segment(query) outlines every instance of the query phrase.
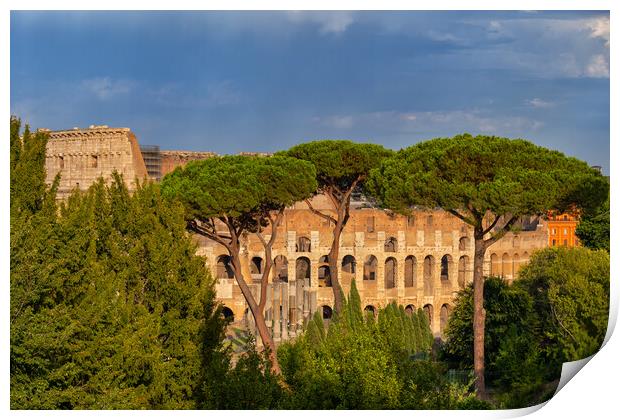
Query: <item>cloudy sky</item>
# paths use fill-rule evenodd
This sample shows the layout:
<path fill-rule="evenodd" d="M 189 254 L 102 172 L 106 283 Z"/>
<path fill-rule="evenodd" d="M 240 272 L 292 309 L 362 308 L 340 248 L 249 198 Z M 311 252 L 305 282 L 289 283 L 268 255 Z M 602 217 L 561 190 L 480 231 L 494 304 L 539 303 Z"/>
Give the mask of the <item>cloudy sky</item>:
<path fill-rule="evenodd" d="M 164 149 L 205 150 L 226 153 L 279 150 L 303 141 L 327 138 L 343 138 L 381 143 L 395 150 L 426 139 L 466 132 L 525 138 L 601 166 L 609 173 L 609 14 L 605 12 L 458 12 L 11 12 L 11 112 L 32 126 L 62 129 L 99 124 L 132 128 L 142 144 L 158 144 Z"/>

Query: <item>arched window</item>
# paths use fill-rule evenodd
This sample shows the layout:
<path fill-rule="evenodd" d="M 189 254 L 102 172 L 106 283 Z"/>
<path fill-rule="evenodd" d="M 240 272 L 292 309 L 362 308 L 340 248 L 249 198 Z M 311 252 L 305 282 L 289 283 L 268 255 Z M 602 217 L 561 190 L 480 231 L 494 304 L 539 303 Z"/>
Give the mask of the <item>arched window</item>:
<path fill-rule="evenodd" d="M 416 261 L 415 257 L 410 255 L 410 256 L 406 257 L 405 262 L 405 270 L 404 275 L 405 277 L 404 282 L 405 282 L 404 286 L 407 288 L 416 288 Z"/>
<path fill-rule="evenodd" d="M 512 277 L 512 260 L 509 254 L 505 252 L 502 256 L 502 275 L 505 279 L 506 278 Z"/>
<path fill-rule="evenodd" d="M 288 282 L 288 262 L 286 256 L 278 255 L 274 260 L 273 281 L 282 282 Z"/>
<path fill-rule="evenodd" d="M 296 247 L 296 252 L 311 252 L 311 241 L 308 237 L 301 236 L 297 238 Z"/>
<path fill-rule="evenodd" d="M 423 308 L 424 311 L 428 320 L 430 326 L 432 327 L 433 313 L 433 306 L 430 304 L 426 304 Z"/>
<path fill-rule="evenodd" d="M 385 289 L 392 289 L 396 287 L 397 267 L 397 262 L 395 258 L 391 257 L 385 260 L 384 275 Z"/>
<path fill-rule="evenodd" d="M 377 263 L 377 259 L 373 255 L 369 255 L 366 259 L 364 263 L 364 271 L 363 280 L 367 280 L 372 281 L 376 280 Z"/>
<path fill-rule="evenodd" d="M 332 314 L 333 312 L 331 307 L 327 305 L 323 305 L 325 306 L 322 306 L 322 317 L 324 320 L 328 320 L 332 318 Z"/>
<path fill-rule="evenodd" d="M 452 263 L 452 257 L 449 255 L 444 255 L 441 260 L 441 273 L 440 278 L 442 282 L 444 282 L 449 283 L 450 279 L 449 278 L 450 271 Z"/>
<path fill-rule="evenodd" d="M 501 273 L 501 265 L 499 257 L 494 253 L 492 254 L 491 255 L 491 275 L 494 276 L 499 276 Z"/>
<path fill-rule="evenodd" d="M 311 265 L 310 260 L 306 257 L 299 257 L 296 261 L 296 271 L 295 280 L 303 280 L 310 279 L 311 271 Z"/>
<path fill-rule="evenodd" d="M 376 311 L 374 306 L 370 305 L 367 305 L 364 309 L 365 313 L 372 313 L 373 317 L 374 316 L 376 315 Z"/>
<path fill-rule="evenodd" d="M 397 250 L 397 239 L 393 237 L 390 237 L 385 241 L 384 246 L 384 252 L 396 252 Z"/>
<path fill-rule="evenodd" d="M 234 273 L 232 268 L 232 264 L 231 257 L 227 255 L 222 255 L 218 257 L 216 267 L 216 275 L 218 279 L 230 279 L 234 278 Z"/>
<path fill-rule="evenodd" d="M 250 273 L 254 275 L 262 274 L 263 266 L 263 261 L 261 257 L 256 256 L 252 258 L 250 265 Z"/>
<path fill-rule="evenodd" d="M 347 255 L 343 258 L 342 263 L 342 271 L 346 273 L 353 274 L 355 274 L 356 262 L 355 258 L 351 255 Z"/>
<path fill-rule="evenodd" d="M 318 282 L 319 287 L 331 287 L 331 278 L 329 264 L 329 259 L 327 255 L 325 255 L 319 258 L 318 276 L 319 284 Z"/>
<path fill-rule="evenodd" d="M 459 239 L 459 251 L 466 251 L 469 247 L 470 241 L 468 237 L 464 236 Z"/>
<path fill-rule="evenodd" d="M 450 312 L 450 308 L 448 304 L 443 304 L 440 310 L 440 333 L 443 334 L 448 323 Z"/>
<path fill-rule="evenodd" d="M 424 269 L 424 295 L 429 296 L 433 295 L 433 276 L 434 258 L 430 255 L 425 257 L 423 269 Z"/>
<path fill-rule="evenodd" d="M 458 269 L 458 284 L 460 288 L 464 288 L 465 286 L 467 269 L 469 265 L 469 257 L 467 256 L 462 256 L 459 258 Z"/>
<path fill-rule="evenodd" d="M 222 316 L 227 320 L 231 322 L 235 321 L 234 320 L 234 315 L 233 311 L 229 308 L 225 306 L 224 306 L 222 310 Z"/>
<path fill-rule="evenodd" d="M 411 315 L 416 312 L 414 311 L 416 310 L 414 305 L 412 304 L 410 304 L 405 307 L 405 312 L 408 314 L 406 315 Z"/>

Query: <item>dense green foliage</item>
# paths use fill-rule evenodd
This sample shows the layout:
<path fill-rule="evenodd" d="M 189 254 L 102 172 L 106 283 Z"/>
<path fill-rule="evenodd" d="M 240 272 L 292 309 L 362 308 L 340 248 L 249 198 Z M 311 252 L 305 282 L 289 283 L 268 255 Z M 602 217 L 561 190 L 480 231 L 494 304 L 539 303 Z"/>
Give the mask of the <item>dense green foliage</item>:
<path fill-rule="evenodd" d="M 604 250 L 595 251 L 584 248 L 570 248 L 561 247 L 542 250 L 533 255 L 528 265 L 521 271 L 519 280 L 515 286 L 526 290 L 534 299 L 534 310 L 537 320 L 536 330 L 541 339 L 541 351 L 549 364 L 558 364 L 587 357 L 598 351 L 606 334 L 609 313 L 610 291 L 610 265 L 609 254 Z"/>
<path fill-rule="evenodd" d="M 349 298 L 345 303 L 342 314 L 331 320 L 328 329 L 318 313 L 310 321 L 304 334 L 293 342 L 281 345 L 278 351 L 284 377 L 291 389 L 290 406 L 297 408 L 331 409 L 338 408 L 361 409 L 415 409 L 458 408 L 462 404 L 472 404 L 465 386 L 450 383 L 446 378 L 444 365 L 428 360 L 432 337 L 428 323 L 423 311 L 408 316 L 403 308 L 392 303 L 379 311 L 377 320 L 370 314 L 364 318 L 359 303 L 359 296 L 353 284 Z"/>
<path fill-rule="evenodd" d="M 609 255 L 604 251 L 594 251 L 583 248 L 560 248 L 543 249 L 533 255 L 529 264 L 521 270 L 519 280 L 510 285 L 498 278 L 488 278 L 485 283 L 484 300 L 486 311 L 485 355 L 488 368 L 486 375 L 488 381 L 499 395 L 497 400 L 509 407 L 520 407 L 537 403 L 549 397 L 550 388 L 546 384 L 559 378 L 562 363 L 588 357 L 600 348 L 606 331 L 609 307 Z M 447 340 L 443 350 L 446 361 L 461 368 L 470 368 L 472 364 L 472 286 L 459 292 L 445 333 Z"/>
<path fill-rule="evenodd" d="M 342 191 L 349 189 L 355 180 L 363 181 L 374 167 L 375 169 L 385 157 L 390 156 L 392 152 L 380 145 L 353 142 L 346 140 L 320 140 L 297 145 L 285 152 L 280 153 L 310 162 L 315 166 L 319 192 L 324 192 L 335 187 Z"/>
<path fill-rule="evenodd" d="M 11 331 L 10 367 L 11 371 L 11 408 L 189 408 L 194 406 L 194 394 L 201 381 L 201 360 L 204 347 L 199 334 L 201 326 L 209 325 L 221 331 L 224 324 L 211 322 L 221 316 L 215 305 L 213 283 L 202 258 L 195 255 L 196 247 L 186 233 L 181 207 L 163 200 L 156 185 L 142 185 L 131 196 L 118 175 L 107 187 L 101 180 L 84 193 L 75 193 L 57 209 L 53 192 L 45 190 L 43 160 L 46 139 L 43 134 L 30 135 L 24 130 L 23 140 L 19 140 L 19 121 L 11 120 L 12 207 L 11 212 L 11 305 L 10 309 Z"/>
<path fill-rule="evenodd" d="M 484 306 L 486 311 L 485 328 L 485 362 L 487 366 L 486 377 L 493 384 L 512 384 L 523 381 L 527 382 L 536 371 L 540 370 L 537 345 L 535 341 L 533 328 L 535 321 L 532 297 L 524 290 L 507 284 L 503 279 L 495 277 L 486 278 L 484 292 Z M 471 284 L 459 291 L 454 303 L 455 304 L 445 331 L 446 342 L 443 348 L 443 357 L 452 364 L 461 369 L 473 369 L 473 288 Z M 531 361 L 531 355 L 536 358 Z"/>
<path fill-rule="evenodd" d="M 190 162 L 184 167 L 179 167 L 162 179 L 162 191 L 165 196 L 178 199 L 184 204 L 186 220 L 207 220 L 225 215 L 235 219 L 237 224 L 245 229 L 256 230 L 268 212 L 288 206 L 311 195 L 316 188 L 315 172 L 312 164 L 297 159 L 280 156 L 268 157 L 232 156 L 224 156 Z"/>
<path fill-rule="evenodd" d="M 378 169 L 372 171 L 368 186 L 386 206 L 396 211 L 407 212 L 413 204 L 432 208 L 439 207 L 449 210 L 472 212 L 466 218 L 475 219 L 475 212 L 484 215 L 487 211 L 497 215 L 521 215 L 536 214 L 574 202 L 583 207 L 590 208 L 602 202 L 607 191 L 603 188 L 606 181 L 599 173 L 581 161 L 523 140 L 512 140 L 504 138 L 464 134 L 451 138 L 438 138 L 420 143 L 400 151 L 392 158 L 386 159 Z"/>
<path fill-rule="evenodd" d="M 610 201 L 608 197 L 604 204 L 600 206 L 597 210 L 584 215 L 577 226 L 576 233 L 582 244 L 587 247 L 593 249 L 603 249 L 610 253 Z"/>

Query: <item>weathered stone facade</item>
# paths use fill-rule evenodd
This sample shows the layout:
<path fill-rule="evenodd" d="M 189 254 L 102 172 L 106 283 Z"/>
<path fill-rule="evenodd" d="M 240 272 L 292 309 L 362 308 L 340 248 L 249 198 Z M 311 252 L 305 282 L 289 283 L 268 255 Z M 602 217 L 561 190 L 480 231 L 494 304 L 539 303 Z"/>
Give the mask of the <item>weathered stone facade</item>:
<path fill-rule="evenodd" d="M 338 275 L 345 292 L 349 291 L 352 279 L 356 280 L 364 308 L 375 311 L 389 302 L 395 301 L 410 309 L 424 308 L 430 317 L 433 332 L 439 336 L 445 327 L 455 293 L 473 280 L 473 230 L 457 218 L 442 210 L 416 211 L 412 217 L 401 216 L 368 206 L 364 201 L 357 201 L 341 237 Z M 268 291 L 267 319 L 276 342 L 295 335 L 303 325 L 304 321 L 317 310 L 322 310 L 325 317 L 330 317 L 333 300 L 327 257 L 332 239 L 332 227 L 323 219 L 311 213 L 305 203 L 298 203 L 285 212 L 273 250 L 275 265 L 272 269 Z M 136 138 L 128 128 L 109 128 L 105 126 L 93 126 L 89 128 L 50 132 L 46 158 L 47 180 L 50 184 L 57 173 L 61 174 L 59 197 L 65 197 L 73 188 L 86 189 L 101 176 L 108 181 L 114 169 L 121 173 L 131 189 L 134 185 L 133 180 L 147 177 L 147 172 Z M 534 250 L 548 246 L 549 241 L 546 222 L 536 217 L 522 222 L 524 229 L 517 233 L 509 233 L 490 247 L 485 258 L 485 274 L 501 275 L 511 282 L 517 275 L 519 266 L 527 261 Z M 245 300 L 227 265 L 226 251 L 221 245 L 198 236 L 199 253 L 205 256 L 217 282 L 217 295 L 237 324 L 252 327 Z M 245 276 L 256 297 L 265 256 L 261 243 L 255 235 L 250 234 L 243 238 L 241 259 Z M 217 155 L 210 152 L 161 151 L 161 176 L 192 160 L 209 158 Z M 313 207 L 320 209 L 329 209 L 329 201 L 324 197 L 318 196 L 313 199 Z"/>
<path fill-rule="evenodd" d="M 424 308 L 430 316 L 433 333 L 439 335 L 443 331 L 456 292 L 473 280 L 473 231 L 459 219 L 442 210 L 420 211 L 409 217 L 391 214 L 379 209 L 361 208 L 352 210 L 350 219 L 341 237 L 338 275 L 345 292 L 350 290 L 351 280 L 355 279 L 364 307 L 374 311 L 392 301 L 413 309 Z M 333 291 L 329 284 L 329 271 L 327 257 L 332 239 L 332 226 L 299 204 L 294 208 L 286 211 L 273 248 L 274 264 L 270 278 L 271 288 L 267 319 L 275 325 L 275 339 L 295 333 L 309 314 L 321 309 L 328 318 L 333 306 Z M 542 222 L 533 229 L 508 234 L 490 247 L 485 258 L 485 273 L 500 275 L 511 281 L 517 276 L 520 265 L 526 262 L 533 251 L 547 246 L 546 226 Z M 217 293 L 219 298 L 231 311 L 237 322 L 248 323 L 247 306 L 227 264 L 226 250 L 220 245 L 204 238 L 199 238 L 201 254 L 205 255 L 217 280 Z M 242 258 L 245 279 L 259 283 L 264 263 L 264 251 L 261 243 L 255 235 L 249 234 L 243 239 Z"/>
<path fill-rule="evenodd" d="M 122 174 L 130 189 L 135 188 L 135 179 L 142 180 L 147 177 L 147 172 L 136 137 L 129 128 L 109 128 L 105 126 L 92 126 L 87 129 L 78 129 L 49 132 L 49 140 L 47 145 L 46 156 L 47 183 L 51 185 L 57 173 L 61 174 L 58 197 L 63 198 L 69 195 L 72 190 L 76 189 L 85 190 L 100 177 L 109 180 L 115 170 Z"/>
<path fill-rule="evenodd" d="M 205 159 L 216 156 L 218 154 L 211 152 L 176 151 L 160 151 L 161 159 L 161 175 L 162 177 L 171 172 L 178 166 L 182 166 L 191 161 Z"/>

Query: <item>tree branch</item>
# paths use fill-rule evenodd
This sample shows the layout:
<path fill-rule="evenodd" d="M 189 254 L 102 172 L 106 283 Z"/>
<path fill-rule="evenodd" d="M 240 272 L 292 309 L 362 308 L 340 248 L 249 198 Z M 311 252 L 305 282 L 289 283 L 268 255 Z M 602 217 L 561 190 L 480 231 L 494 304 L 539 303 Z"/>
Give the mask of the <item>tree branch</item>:
<path fill-rule="evenodd" d="M 308 206 L 312 213 L 323 218 L 324 219 L 330 222 L 336 223 L 336 220 L 331 216 L 323 213 L 315 209 L 314 208 L 311 203 L 309 199 L 305 199 L 304 201 Z"/>
<path fill-rule="evenodd" d="M 510 229 L 514 223 L 518 218 L 517 216 L 512 216 L 510 220 L 498 231 L 490 238 L 484 241 L 484 243 L 487 248 L 498 240 L 502 238 Z"/>
<path fill-rule="evenodd" d="M 501 215 L 496 215 L 495 219 L 494 220 L 487 228 L 483 230 L 483 235 L 489 233 L 495 226 L 501 217 Z"/>
<path fill-rule="evenodd" d="M 448 212 L 453 215 L 460 219 L 466 223 L 470 225 L 476 225 L 476 221 L 463 215 L 458 211 L 453 209 L 447 209 Z"/>

